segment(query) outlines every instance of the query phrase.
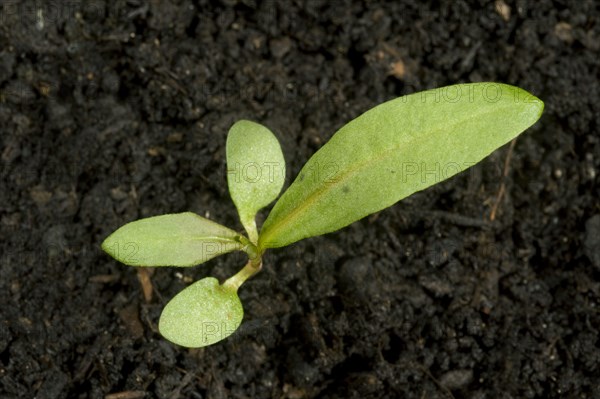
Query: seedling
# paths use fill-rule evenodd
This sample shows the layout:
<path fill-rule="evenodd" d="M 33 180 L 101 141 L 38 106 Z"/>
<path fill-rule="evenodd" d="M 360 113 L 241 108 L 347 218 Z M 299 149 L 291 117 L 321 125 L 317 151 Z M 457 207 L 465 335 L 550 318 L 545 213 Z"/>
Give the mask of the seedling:
<path fill-rule="evenodd" d="M 286 246 L 302 239 L 336 231 L 368 215 L 388 207 L 417 191 L 422 190 L 475 164 L 534 124 L 542 114 L 544 103 L 520 88 L 498 83 L 475 83 L 454 85 L 405 96 L 378 105 L 342 127 L 329 141 L 310 158 L 294 181 L 275 204 L 259 232 L 255 220 L 256 213 L 277 198 L 285 181 L 284 160 L 278 140 L 265 126 L 245 120 L 237 121 L 229 131 L 226 146 L 229 190 L 247 236 L 190 212 L 151 217 L 129 223 L 118 229 L 103 242 L 102 248 L 117 260 L 131 266 L 194 266 L 231 251 L 245 251 L 249 261 L 239 272 L 221 284 L 213 277 L 201 279 L 177 294 L 165 307 L 159 321 L 159 330 L 164 337 L 177 344 L 188 347 L 200 347 L 213 344 L 232 334 L 239 326 L 243 317 L 243 309 L 237 294 L 239 287 L 262 268 L 262 256 L 267 249 Z M 433 179 L 429 172 L 433 167 L 440 171 Z"/>

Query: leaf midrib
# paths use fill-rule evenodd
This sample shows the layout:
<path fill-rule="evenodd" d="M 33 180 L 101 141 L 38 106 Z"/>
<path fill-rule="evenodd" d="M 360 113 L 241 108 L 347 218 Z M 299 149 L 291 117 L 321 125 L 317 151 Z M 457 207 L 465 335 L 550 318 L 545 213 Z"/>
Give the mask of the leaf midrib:
<path fill-rule="evenodd" d="M 186 240 L 195 241 L 209 241 L 228 242 L 241 245 L 241 243 L 232 238 L 220 236 L 199 236 L 183 234 L 175 234 L 177 235 L 166 236 L 168 237 L 162 236 L 157 237 L 158 240 L 167 241 L 174 239 Z"/>

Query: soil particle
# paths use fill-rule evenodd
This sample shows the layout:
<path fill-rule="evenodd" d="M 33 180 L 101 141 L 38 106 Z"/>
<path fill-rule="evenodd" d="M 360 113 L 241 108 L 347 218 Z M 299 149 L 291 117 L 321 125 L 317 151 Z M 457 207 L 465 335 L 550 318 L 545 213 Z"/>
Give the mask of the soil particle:
<path fill-rule="evenodd" d="M 589 259 L 596 268 L 600 270 L 600 215 L 595 215 L 587 220 L 585 224 L 584 252 Z"/>
<path fill-rule="evenodd" d="M 365 303 L 369 302 L 374 294 L 375 285 L 373 278 L 373 271 L 372 261 L 367 257 L 359 257 L 346 260 L 340 268 L 337 280 L 339 292 L 343 294 L 344 300 L 349 302 L 349 304 L 358 301 Z"/>
<path fill-rule="evenodd" d="M 459 389 L 467 385 L 472 381 L 473 377 L 473 370 L 453 370 L 448 372 L 441 376 L 439 381 L 442 386 L 450 390 L 454 390 Z"/>

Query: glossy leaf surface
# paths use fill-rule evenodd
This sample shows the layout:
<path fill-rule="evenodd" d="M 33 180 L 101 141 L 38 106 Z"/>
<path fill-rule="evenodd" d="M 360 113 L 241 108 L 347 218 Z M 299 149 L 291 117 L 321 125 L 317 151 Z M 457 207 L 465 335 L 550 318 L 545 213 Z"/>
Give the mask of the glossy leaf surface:
<path fill-rule="evenodd" d="M 543 111 L 543 102 L 520 88 L 498 83 L 477 83 L 450 86 L 409 95 L 386 102 L 366 112 L 344 126 L 320 149 L 311 157 L 292 184 L 280 198 L 265 222 L 260 235 L 259 244 L 262 249 L 284 246 L 304 238 L 332 232 L 366 216 L 390 206 L 408 195 L 446 179 L 477 163 L 496 149 L 514 138 L 537 121 Z"/>
<path fill-rule="evenodd" d="M 103 242 L 102 249 L 117 260 L 130 266 L 192 266 L 200 264 L 216 256 L 236 250 L 241 250 L 243 246 L 239 241 L 239 234 L 221 225 L 190 212 L 174 214 L 169 214 L 141 219 L 127 224 L 118 229 Z"/>

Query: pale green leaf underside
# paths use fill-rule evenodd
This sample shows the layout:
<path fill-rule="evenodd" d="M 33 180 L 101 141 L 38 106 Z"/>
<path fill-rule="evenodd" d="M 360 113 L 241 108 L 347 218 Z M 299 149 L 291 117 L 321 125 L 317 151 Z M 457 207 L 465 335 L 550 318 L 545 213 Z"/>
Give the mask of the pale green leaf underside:
<path fill-rule="evenodd" d="M 209 277 L 196 282 L 179 293 L 167 304 L 162 313 L 159 322 L 159 331 L 167 340 L 182 346 L 193 348 L 211 345 L 231 335 L 239 326 L 243 318 L 243 307 L 235 290 L 220 285 L 217 279 Z"/>
<path fill-rule="evenodd" d="M 142 219 L 127 224 L 118 229 L 103 242 L 102 249 L 120 262 L 133 266 L 192 266 L 200 264 L 216 256 L 236 250 L 241 250 L 243 246 L 239 241 L 239 234 L 221 225 L 190 212 L 175 214 L 169 214 Z"/>
<path fill-rule="evenodd" d="M 341 128 L 305 165 L 296 179 L 277 202 L 264 224 L 259 241 L 260 248 L 280 247 L 302 239 L 335 231 L 361 218 L 390 206 L 408 195 L 437 183 L 477 163 L 496 149 L 514 138 L 538 120 L 543 109 L 543 102 L 522 89 L 504 84 L 490 83 L 477 83 L 450 86 L 397 98 L 371 109 Z"/>
<path fill-rule="evenodd" d="M 280 192 L 285 180 L 285 163 L 279 142 L 269 129 L 257 123 L 245 120 L 240 120 L 233 125 L 228 134 L 226 147 L 228 176 L 228 185 L 231 196 L 238 210 L 242 223 L 247 230 L 252 229 L 248 224 L 253 224 L 256 213 L 276 199 Z"/>

